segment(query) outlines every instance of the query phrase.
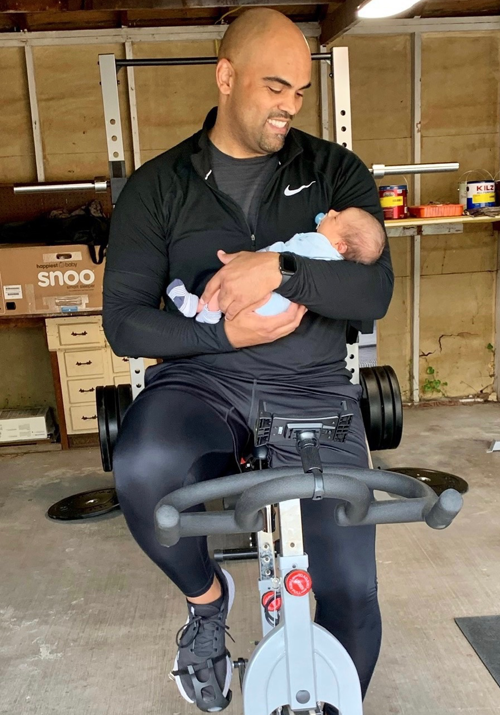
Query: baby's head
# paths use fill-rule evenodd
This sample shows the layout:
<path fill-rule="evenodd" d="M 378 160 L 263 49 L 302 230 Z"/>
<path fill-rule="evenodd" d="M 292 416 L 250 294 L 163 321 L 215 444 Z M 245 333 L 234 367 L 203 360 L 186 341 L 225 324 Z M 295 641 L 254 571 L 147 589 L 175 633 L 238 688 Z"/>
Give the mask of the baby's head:
<path fill-rule="evenodd" d="M 324 217 L 320 223 L 317 230 L 323 234 L 345 259 L 365 264 L 371 264 L 377 261 L 383 251 L 386 239 L 385 232 L 379 221 L 370 214 L 362 209 L 352 207 L 339 212 L 331 209 Z"/>

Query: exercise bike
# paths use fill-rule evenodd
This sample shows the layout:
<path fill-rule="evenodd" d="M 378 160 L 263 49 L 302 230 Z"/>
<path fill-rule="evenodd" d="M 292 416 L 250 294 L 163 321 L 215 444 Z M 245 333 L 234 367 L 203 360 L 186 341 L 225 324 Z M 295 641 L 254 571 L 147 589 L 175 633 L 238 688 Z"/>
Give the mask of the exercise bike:
<path fill-rule="evenodd" d="M 334 518 L 342 527 L 424 521 L 433 529 L 442 529 L 449 526 L 462 507 L 462 495 L 453 489 L 446 490 L 439 497 L 425 483 L 394 472 L 348 467 L 322 468 L 320 446 L 345 441 L 352 418 L 345 402 L 338 411 L 325 417 L 293 417 L 270 414 L 262 401 L 254 434 L 257 470 L 224 477 L 184 487 L 171 493 L 159 502 L 155 511 L 155 526 L 158 542 L 167 547 L 175 545 L 181 537 L 257 532 L 259 587 L 263 636 L 249 660 L 238 658 L 233 664 L 239 671 L 244 715 L 322 715 L 325 702 L 335 707 L 341 715 L 362 715 L 361 689 L 356 669 L 348 653 L 334 636 L 312 621 L 309 599 L 312 583 L 308 570 L 308 557 L 303 548 L 300 499 L 338 499 Z M 228 706 L 232 692 L 224 697 L 212 671 L 212 678 L 203 684 L 192 674 L 198 707 L 207 712 L 216 712 Z M 262 469 L 268 447 L 295 443 L 303 466 Z M 233 508 L 222 511 L 182 513 L 198 504 L 220 499 L 233 501 Z M 215 694 L 214 699 L 206 703 L 201 691 L 209 685 Z M 374 490 L 388 493 L 390 498 L 379 500 L 374 498 Z"/>

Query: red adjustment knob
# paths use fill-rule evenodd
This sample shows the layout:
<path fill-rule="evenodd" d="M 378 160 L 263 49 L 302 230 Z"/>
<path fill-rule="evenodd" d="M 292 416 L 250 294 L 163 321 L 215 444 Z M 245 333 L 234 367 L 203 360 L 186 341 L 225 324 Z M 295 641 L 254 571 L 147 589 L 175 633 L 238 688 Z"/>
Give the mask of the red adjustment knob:
<path fill-rule="evenodd" d="M 289 572 L 285 578 L 285 587 L 290 594 L 296 596 L 303 596 L 309 593 L 312 587 L 312 580 L 308 572 L 303 570 L 296 570 Z"/>
<path fill-rule="evenodd" d="M 262 597 L 262 605 L 270 612 L 275 612 L 281 610 L 282 601 L 281 597 L 274 591 L 267 591 Z"/>

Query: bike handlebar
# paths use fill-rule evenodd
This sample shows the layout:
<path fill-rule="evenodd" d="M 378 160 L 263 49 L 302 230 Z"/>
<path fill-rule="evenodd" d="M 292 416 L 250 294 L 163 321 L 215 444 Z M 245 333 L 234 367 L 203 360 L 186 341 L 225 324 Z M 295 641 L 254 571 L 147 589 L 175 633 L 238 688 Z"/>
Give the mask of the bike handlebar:
<path fill-rule="evenodd" d="M 305 474 L 301 468 L 281 467 L 224 477 L 180 488 L 160 500 L 155 509 L 155 528 L 158 541 L 165 546 L 174 546 L 181 537 L 254 532 L 264 527 L 262 509 L 269 505 L 292 499 L 312 499 L 315 493 L 316 481 L 314 474 Z M 438 497 L 429 486 L 409 476 L 378 470 L 349 467 L 325 468 L 323 472 L 324 498 L 333 498 L 340 501 L 335 510 L 335 520 L 342 526 L 415 522 L 424 521 L 432 528 L 440 530 L 449 526 L 462 507 L 462 496 L 453 489 L 446 490 Z M 199 512 L 181 513 L 187 509 L 205 502 L 239 495 L 234 509 L 222 512 Z M 384 491 L 404 498 L 379 501 L 374 501 L 372 490 Z"/>

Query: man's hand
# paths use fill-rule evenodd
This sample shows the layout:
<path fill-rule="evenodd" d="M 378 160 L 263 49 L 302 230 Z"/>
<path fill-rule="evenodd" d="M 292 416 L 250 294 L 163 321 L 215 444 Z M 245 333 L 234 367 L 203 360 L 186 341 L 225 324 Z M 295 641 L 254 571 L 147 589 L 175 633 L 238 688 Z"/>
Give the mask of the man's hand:
<path fill-rule="evenodd" d="M 251 306 L 251 310 L 240 311 L 233 320 L 223 322 L 227 338 L 234 348 L 243 348 L 272 342 L 293 332 L 298 326 L 308 309 L 292 302 L 287 311 L 276 316 L 261 316 L 253 311 L 262 305 L 262 301 Z"/>
<path fill-rule="evenodd" d="M 218 271 L 208 283 L 201 297 L 202 302 L 208 303 L 217 291 L 219 291 L 219 308 L 225 315 L 227 321 L 231 321 L 242 311 L 247 309 L 256 303 L 260 302 L 281 284 L 281 273 L 279 269 L 279 254 L 272 252 L 255 253 L 251 252 L 241 252 L 233 254 L 227 254 L 223 251 L 218 251 L 217 256 L 225 266 Z"/>

